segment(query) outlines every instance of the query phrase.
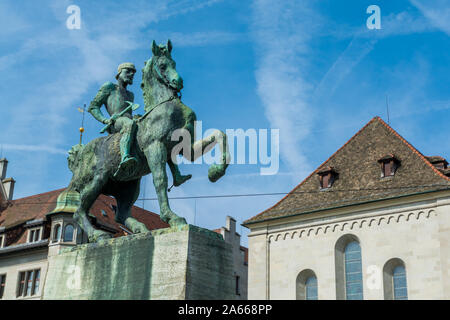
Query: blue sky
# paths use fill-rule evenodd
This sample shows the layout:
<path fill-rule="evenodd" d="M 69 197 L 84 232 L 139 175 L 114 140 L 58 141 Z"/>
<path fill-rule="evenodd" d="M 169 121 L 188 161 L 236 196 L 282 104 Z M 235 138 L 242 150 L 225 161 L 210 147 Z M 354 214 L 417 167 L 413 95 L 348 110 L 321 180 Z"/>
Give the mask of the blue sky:
<path fill-rule="evenodd" d="M 151 57 L 151 42 L 165 43 L 170 37 L 174 47 L 172 54 L 177 63 L 177 70 L 184 80 L 183 102 L 194 110 L 204 129 L 280 129 L 280 169 L 277 175 L 260 176 L 260 165 L 232 165 L 224 178 L 213 185 L 207 180 L 207 165 L 180 165 L 182 172 L 194 174 L 192 180 L 169 193 L 171 197 L 288 192 L 377 114 L 387 121 L 386 94 L 389 101 L 391 126 L 425 155 L 439 155 L 449 158 L 450 141 L 446 136 L 450 115 L 449 75 L 450 71 L 450 5 L 447 0 L 345 1 L 206 0 L 84 1 L 18 1 L 2 0 L 0 4 L 0 71 L 4 77 L 0 84 L 1 154 L 10 161 L 8 175 L 16 179 L 15 199 L 68 186 L 71 176 L 66 160 L 66 151 L 79 140 L 80 115 L 76 108 L 90 102 L 103 82 L 112 81 L 119 63 L 129 61 L 136 64 L 138 71 L 131 89 L 135 94 L 137 103 L 143 105 L 140 85 L 143 62 Z M 224 225 L 226 214 L 235 217 L 239 223 L 271 206 L 283 196 L 269 196 L 171 200 L 172 209 L 190 222 L 206 228 L 217 228 Z M 366 8 L 374 3 L 381 8 L 381 30 L 368 30 Z M 81 30 L 66 29 L 67 7 L 74 4 L 81 8 Z M 101 124 L 86 114 L 84 143 L 100 135 Z M 142 181 L 141 199 L 156 197 L 150 178 Z M 155 212 L 160 212 L 155 200 L 139 200 L 137 204 Z M 247 229 L 238 227 L 246 242 Z"/>

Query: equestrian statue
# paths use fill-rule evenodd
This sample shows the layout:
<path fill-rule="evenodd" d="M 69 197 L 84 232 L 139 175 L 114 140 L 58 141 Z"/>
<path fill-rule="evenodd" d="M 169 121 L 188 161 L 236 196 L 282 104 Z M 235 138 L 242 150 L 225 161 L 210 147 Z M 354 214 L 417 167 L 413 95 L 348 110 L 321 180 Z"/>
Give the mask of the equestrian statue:
<path fill-rule="evenodd" d="M 176 71 L 175 62 L 171 56 L 172 44 L 169 39 L 166 45 L 158 45 L 153 40 L 152 47 L 153 57 L 145 62 L 141 84 L 145 106 L 144 115 L 134 115 L 131 113 L 139 107 L 134 101 L 134 94 L 126 89 L 132 82 L 137 68 L 130 62 L 120 64 L 116 76 L 117 84 L 110 82 L 105 83 L 91 103 L 88 110 L 96 119 L 106 125 L 101 132 L 108 132 L 107 136 L 97 138 L 85 145 L 77 144 L 69 151 L 68 164 L 73 176 L 65 193 L 72 196 L 76 193 L 79 199 L 74 215 L 74 219 L 87 235 L 90 242 L 112 237 L 109 233 L 94 228 L 89 220 L 89 210 L 100 194 L 111 195 L 117 200 L 116 221 L 124 225 L 134 233 L 149 232 L 146 226 L 131 216 L 131 209 L 140 194 L 140 179 L 151 172 L 160 208 L 160 218 L 172 227 L 181 228 L 187 221 L 173 212 L 170 207 L 168 199 L 168 179 L 165 168 L 167 164 L 173 177 L 173 185 L 178 186 L 190 179 L 192 175 L 181 175 L 173 155 L 180 155 L 192 162 L 209 151 L 218 143 L 221 151 L 220 163 L 211 165 L 208 171 L 208 177 L 211 182 L 215 182 L 224 175 L 230 159 L 227 143 L 227 138 L 224 132 L 216 130 L 206 138 L 196 141 L 190 140 L 187 148 L 175 148 L 180 143 L 172 136 L 178 131 L 186 132 L 188 137 L 194 137 L 196 114 L 181 101 L 181 90 L 183 86 L 183 80 Z M 101 110 L 104 105 L 111 118 L 105 117 Z"/>

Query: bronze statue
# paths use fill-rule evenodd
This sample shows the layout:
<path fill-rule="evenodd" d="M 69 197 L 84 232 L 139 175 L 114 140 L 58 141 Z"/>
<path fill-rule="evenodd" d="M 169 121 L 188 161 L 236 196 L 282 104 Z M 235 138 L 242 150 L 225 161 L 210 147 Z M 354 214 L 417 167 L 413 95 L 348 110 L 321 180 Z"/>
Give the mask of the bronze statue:
<path fill-rule="evenodd" d="M 169 39 L 166 45 L 157 45 L 153 40 L 152 47 L 153 57 L 145 63 L 141 87 L 144 95 L 145 115 L 132 118 L 134 95 L 125 88 L 132 83 L 135 72 L 134 66 L 130 63 L 120 65 L 117 76 L 118 84 L 106 83 L 100 90 L 89 109 L 96 119 L 110 127 L 110 135 L 96 139 L 85 145 L 75 145 L 69 152 L 69 167 L 74 175 L 65 193 L 78 193 L 80 200 L 74 218 L 80 226 L 87 233 L 90 243 L 110 236 L 107 232 L 94 229 L 88 218 L 89 209 L 100 194 L 113 195 L 117 201 L 116 220 L 135 233 L 148 231 L 145 225 L 131 217 L 131 208 L 138 197 L 141 177 L 151 173 L 158 198 L 161 219 L 174 227 L 180 227 L 186 224 L 186 220 L 173 212 L 170 208 L 167 195 L 168 180 L 166 173 L 167 162 L 174 178 L 174 185 L 178 185 L 189 179 L 190 175 L 182 176 L 171 157 L 172 150 L 179 142 L 171 140 L 172 135 L 176 130 L 184 129 L 194 138 L 194 123 L 196 116 L 192 110 L 182 103 L 179 95 L 184 83 L 175 68 L 175 63 L 171 56 L 172 45 Z M 209 181 L 214 182 L 224 175 L 229 162 L 229 156 L 226 134 L 217 130 L 205 139 L 189 142 L 190 150 L 186 153 L 180 150 L 180 155 L 192 162 L 210 150 L 218 142 L 222 153 L 221 163 L 211 165 L 208 172 Z M 102 115 L 100 108 L 104 103 L 112 119 L 107 119 Z"/>
<path fill-rule="evenodd" d="M 110 133 L 120 132 L 122 136 L 120 142 L 121 162 L 114 176 L 118 176 L 121 171 L 124 171 L 131 166 L 136 164 L 136 158 L 130 155 L 131 147 L 133 142 L 136 129 L 136 124 L 132 117 L 132 110 L 127 111 L 119 117 L 118 115 L 128 107 L 127 101 L 134 102 L 134 94 L 127 90 L 127 85 L 132 85 L 134 75 L 136 71 L 134 64 L 130 63 L 123 63 L 119 65 L 116 77 L 118 81 L 116 85 L 111 82 L 105 83 L 100 89 L 96 96 L 91 103 L 88 110 L 97 120 L 105 124 L 110 125 L 108 131 Z M 111 118 L 109 119 L 105 117 L 100 109 L 104 104 Z"/>

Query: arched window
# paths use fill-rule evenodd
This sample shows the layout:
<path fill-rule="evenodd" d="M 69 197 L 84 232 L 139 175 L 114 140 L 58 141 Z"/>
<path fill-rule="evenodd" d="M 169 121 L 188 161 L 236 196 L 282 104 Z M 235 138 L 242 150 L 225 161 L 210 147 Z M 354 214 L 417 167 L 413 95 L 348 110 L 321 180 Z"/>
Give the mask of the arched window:
<path fill-rule="evenodd" d="M 390 300 L 408 300 L 407 289 L 406 269 L 404 262 L 400 259 L 394 258 L 387 261 L 383 269 L 383 277 L 384 291 L 385 299 Z"/>
<path fill-rule="evenodd" d="M 349 300 L 358 300 L 363 299 L 362 263 L 360 242 L 357 237 L 351 234 L 347 234 L 338 239 L 335 246 L 335 260 L 336 282 L 336 298 L 340 300 L 348 299 Z"/>
<path fill-rule="evenodd" d="M 356 240 L 348 244 L 345 249 L 345 270 L 346 292 L 346 300 L 362 300 L 363 298 L 362 268 L 361 253 L 361 249 L 359 244 Z"/>
<path fill-rule="evenodd" d="M 64 231 L 64 242 L 69 242 L 73 241 L 73 238 L 74 228 L 72 224 L 69 224 L 65 226 Z"/>
<path fill-rule="evenodd" d="M 318 299 L 318 295 L 317 278 L 314 276 L 312 276 L 308 278 L 305 283 L 306 289 L 306 300 L 316 300 Z"/>
<path fill-rule="evenodd" d="M 54 228 L 53 235 L 53 241 L 55 242 L 60 241 L 61 237 L 61 226 L 60 224 L 56 224 Z"/>
<path fill-rule="evenodd" d="M 314 272 L 311 269 L 307 269 L 300 272 L 297 277 L 296 282 L 296 300 L 318 300 L 318 291 L 317 278 Z"/>

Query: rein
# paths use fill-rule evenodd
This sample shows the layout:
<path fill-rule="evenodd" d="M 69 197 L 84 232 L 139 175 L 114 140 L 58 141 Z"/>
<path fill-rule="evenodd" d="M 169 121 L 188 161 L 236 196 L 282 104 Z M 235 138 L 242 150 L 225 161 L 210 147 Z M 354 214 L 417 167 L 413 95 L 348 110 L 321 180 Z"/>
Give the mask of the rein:
<path fill-rule="evenodd" d="M 156 105 L 152 107 L 141 117 L 136 121 L 141 121 L 145 118 L 157 107 L 174 99 L 178 98 L 178 96 L 173 96 L 168 99 L 164 101 L 159 103 Z"/>
<path fill-rule="evenodd" d="M 140 118 L 136 121 L 140 121 L 139 122 L 143 120 L 157 107 L 172 100 L 177 98 L 181 99 L 181 93 L 180 91 L 180 96 L 177 95 L 173 96 L 166 100 L 159 103 L 152 107 Z M 155 66 L 153 58 L 152 57 L 152 61 L 150 63 L 150 67 L 151 69 L 156 71 L 156 72 L 159 77 L 158 81 L 159 81 L 165 85 L 167 85 L 163 80 L 165 79 L 164 78 L 161 74 L 158 67 L 156 66 Z"/>
<path fill-rule="evenodd" d="M 138 119 L 139 122 L 143 120 L 154 110 L 159 106 L 167 102 L 171 101 L 176 98 L 181 99 L 181 90 L 180 92 L 180 96 L 177 95 L 173 96 L 166 100 L 155 105 L 148 110 L 143 116 Z M 150 64 L 150 68 L 155 71 L 159 78 L 156 79 L 165 85 L 168 85 L 164 82 L 164 78 L 159 70 L 160 69 L 156 66 L 152 57 Z"/>

